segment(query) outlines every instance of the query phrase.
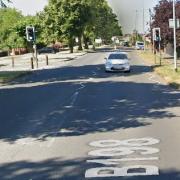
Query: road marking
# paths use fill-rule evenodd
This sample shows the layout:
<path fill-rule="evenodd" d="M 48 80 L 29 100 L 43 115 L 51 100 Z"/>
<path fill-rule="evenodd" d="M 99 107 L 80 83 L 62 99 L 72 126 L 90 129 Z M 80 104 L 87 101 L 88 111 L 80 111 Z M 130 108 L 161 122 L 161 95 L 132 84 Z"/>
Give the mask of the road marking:
<path fill-rule="evenodd" d="M 86 87 L 81 81 L 80 85 L 81 87 L 76 90 L 81 90 L 85 88 Z"/>
<path fill-rule="evenodd" d="M 135 146 L 137 147 L 142 146 L 146 146 L 158 144 L 160 141 L 156 139 L 152 138 L 150 138 L 146 137 L 146 138 L 133 139 L 123 140 L 119 141 L 121 140 L 103 140 L 91 142 L 89 145 L 95 147 L 105 148 L 106 147 L 110 147 L 125 146 Z"/>
<path fill-rule="evenodd" d="M 70 106 L 72 107 L 76 101 L 77 98 L 79 94 L 79 92 L 75 92 L 72 97 L 72 102 L 71 100 Z"/>
<path fill-rule="evenodd" d="M 159 175 L 159 171 L 158 167 L 154 166 L 141 165 L 138 165 L 134 166 L 129 166 L 120 168 L 110 167 L 94 168 L 87 170 L 85 174 L 85 178 L 89 178 L 106 177 L 123 177 L 142 176 L 146 176 Z"/>
<path fill-rule="evenodd" d="M 100 148 L 89 152 L 88 155 L 94 157 L 104 157 L 101 159 L 87 160 L 87 164 L 88 163 L 100 164 L 106 167 L 101 167 L 93 168 L 86 170 L 85 174 L 85 178 L 109 177 L 113 177 L 144 176 L 152 176 L 159 175 L 159 168 L 155 166 L 149 165 L 136 165 L 123 167 L 119 167 L 120 164 L 121 166 L 123 161 L 128 163 L 135 162 L 141 162 L 143 161 L 148 163 L 150 162 L 159 160 L 159 158 L 157 157 L 145 157 L 145 155 L 157 154 L 161 151 L 157 148 L 152 147 L 148 147 L 160 143 L 160 140 L 154 138 L 148 137 L 144 138 L 121 140 L 106 140 L 94 141 L 88 144 L 93 147 Z M 117 159 L 104 159 L 106 157 L 114 157 Z M 113 165 L 118 165 L 118 167 L 114 167 Z M 143 158 L 138 156 L 143 155 Z M 127 157 L 129 155 L 132 157 Z M 108 167 L 112 165 L 113 167 L 112 167 Z M 117 160 L 118 155 L 119 157 Z M 137 156 L 139 157 L 134 157 Z"/>
<path fill-rule="evenodd" d="M 147 155 L 157 153 L 159 152 L 159 149 L 155 148 L 147 147 L 120 147 L 116 148 L 112 148 L 100 149 L 89 152 L 88 155 L 92 156 L 107 157 L 112 157 L 128 155 L 132 154 L 138 151 L 142 155 Z"/>
<path fill-rule="evenodd" d="M 124 162 L 139 161 L 152 161 L 159 160 L 159 157 L 147 157 L 145 158 L 129 158 L 113 159 L 101 159 L 91 160 L 87 160 L 88 163 L 94 163 L 106 165 L 117 165 L 121 163 L 119 162 Z"/>

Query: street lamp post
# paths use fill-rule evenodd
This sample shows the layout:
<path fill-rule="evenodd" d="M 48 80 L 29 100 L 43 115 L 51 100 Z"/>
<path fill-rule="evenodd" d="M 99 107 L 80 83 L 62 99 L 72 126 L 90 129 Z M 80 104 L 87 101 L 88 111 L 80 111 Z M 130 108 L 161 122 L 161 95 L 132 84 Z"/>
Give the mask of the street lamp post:
<path fill-rule="evenodd" d="M 173 0 L 173 16 L 174 30 L 174 70 L 177 71 L 177 58 L 176 43 L 176 17 L 175 4 L 175 0 Z"/>

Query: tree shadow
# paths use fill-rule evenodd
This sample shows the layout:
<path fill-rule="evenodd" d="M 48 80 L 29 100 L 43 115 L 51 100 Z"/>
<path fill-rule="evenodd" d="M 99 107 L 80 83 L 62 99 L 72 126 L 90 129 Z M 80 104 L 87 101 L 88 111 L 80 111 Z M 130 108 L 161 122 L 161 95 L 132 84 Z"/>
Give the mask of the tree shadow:
<path fill-rule="evenodd" d="M 177 116 L 166 109 L 180 106 L 180 93 L 176 92 L 172 93 L 170 89 L 166 86 L 147 83 L 137 83 L 131 82 L 109 81 L 107 74 L 100 82 L 84 81 L 80 78 L 78 81 L 72 82 L 57 82 L 42 84 L 36 86 L 22 87 L 11 89 L 5 89 L 0 91 L 0 111 L 1 109 L 0 118 L 0 139 L 9 143 L 13 143 L 22 138 L 36 138 L 37 140 L 44 141 L 49 137 L 76 136 L 99 132 L 108 132 L 123 129 L 134 128 L 151 125 L 154 120 L 162 120 L 165 118 L 173 118 Z"/>
<path fill-rule="evenodd" d="M 51 69 L 39 70 L 35 72 L 34 71 L 31 75 L 25 76 L 23 77 L 25 78 L 20 78 L 8 83 L 9 85 L 20 84 L 25 84 L 39 82 L 52 82 L 56 81 L 75 80 L 79 79 L 82 80 L 86 80 L 90 78 L 107 78 L 125 76 L 130 76 L 142 74 L 150 72 L 152 72 L 152 68 L 148 66 L 142 65 L 131 65 L 131 73 L 117 72 L 111 72 L 109 73 L 105 72 L 105 65 L 103 64 L 97 64 L 96 65 L 92 65 L 72 66 L 67 66 L 59 68 Z M 93 74 L 95 71 L 96 75 Z"/>
<path fill-rule="evenodd" d="M 0 174 L 1 180 L 14 179 L 12 180 L 29 179 L 37 180 L 51 179 L 72 180 L 85 180 L 85 173 L 87 169 L 98 167 L 102 167 L 101 165 L 95 164 L 90 164 L 86 163 L 86 158 L 79 158 L 75 159 L 71 159 L 67 160 L 61 159 L 52 159 L 41 161 L 36 162 L 28 161 L 18 161 L 9 163 L 1 164 L 0 167 Z M 144 176 L 124 177 L 120 177 L 92 178 L 90 179 L 97 180 L 105 180 L 103 179 L 112 180 L 116 180 L 120 179 L 125 180 L 173 180 L 179 180 L 180 178 L 180 172 L 177 170 L 173 169 L 163 170 L 160 169 L 160 174 L 157 176 Z"/>

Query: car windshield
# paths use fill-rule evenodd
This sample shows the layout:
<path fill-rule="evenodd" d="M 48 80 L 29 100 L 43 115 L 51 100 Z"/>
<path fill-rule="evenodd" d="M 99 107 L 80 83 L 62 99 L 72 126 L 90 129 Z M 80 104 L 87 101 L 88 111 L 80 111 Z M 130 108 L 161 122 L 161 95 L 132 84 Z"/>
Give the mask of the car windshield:
<path fill-rule="evenodd" d="M 145 45 L 142 43 L 138 43 L 138 45 L 143 45 L 141 46 Z"/>
<path fill-rule="evenodd" d="M 125 54 L 110 54 L 108 59 L 127 59 L 127 55 Z"/>

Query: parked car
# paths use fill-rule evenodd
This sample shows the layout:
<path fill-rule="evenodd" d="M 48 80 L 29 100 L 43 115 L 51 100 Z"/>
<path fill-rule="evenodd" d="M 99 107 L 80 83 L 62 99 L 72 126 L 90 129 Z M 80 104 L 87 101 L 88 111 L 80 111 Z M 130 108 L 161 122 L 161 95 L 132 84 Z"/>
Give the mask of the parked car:
<path fill-rule="evenodd" d="M 104 58 L 106 59 L 105 66 L 105 71 L 108 72 L 117 71 L 130 72 L 130 64 L 127 53 L 123 52 L 114 52 L 109 54 L 108 58 Z"/>
<path fill-rule="evenodd" d="M 37 49 L 38 54 L 47 53 L 51 53 L 55 54 L 55 53 L 59 52 L 59 49 L 52 47 L 46 47 L 42 48 L 38 50 Z"/>
<path fill-rule="evenodd" d="M 123 41 L 123 46 L 125 47 L 129 47 L 129 42 L 125 41 L 124 43 Z"/>
<path fill-rule="evenodd" d="M 136 50 L 144 50 L 144 42 L 137 41 L 135 46 Z"/>

